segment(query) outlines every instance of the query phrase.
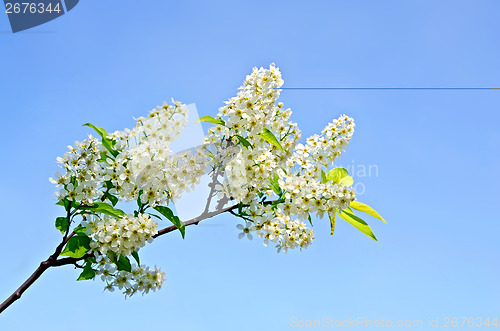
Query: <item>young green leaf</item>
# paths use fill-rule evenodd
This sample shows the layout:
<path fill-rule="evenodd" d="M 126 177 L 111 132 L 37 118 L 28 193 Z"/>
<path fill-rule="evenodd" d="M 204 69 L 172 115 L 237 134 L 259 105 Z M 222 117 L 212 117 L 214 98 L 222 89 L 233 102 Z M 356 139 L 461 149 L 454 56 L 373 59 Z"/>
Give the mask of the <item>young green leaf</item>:
<path fill-rule="evenodd" d="M 77 235 L 82 235 L 87 236 L 86 232 L 86 228 L 81 226 L 79 226 L 75 228 L 74 231 Z"/>
<path fill-rule="evenodd" d="M 107 159 L 111 159 L 112 161 L 112 158 L 105 152 L 100 152 L 100 158 L 96 161 L 101 162 L 106 162 Z"/>
<path fill-rule="evenodd" d="M 66 209 L 71 205 L 71 207 L 76 208 L 81 204 L 79 203 L 74 201 L 70 201 L 66 199 L 64 199 L 59 201 L 55 204 L 58 205 L 62 206 Z"/>
<path fill-rule="evenodd" d="M 352 186 L 353 184 L 353 178 L 350 176 L 346 176 L 342 178 L 341 178 L 339 182 L 339 185 L 346 186 Z"/>
<path fill-rule="evenodd" d="M 133 251 L 131 255 L 132 255 L 132 256 L 136 261 L 138 265 L 139 266 L 140 266 L 140 262 L 139 255 L 137 251 Z"/>
<path fill-rule="evenodd" d="M 142 202 L 140 198 L 143 193 L 143 190 L 140 190 L 138 194 L 137 203 L 137 204 L 139 208 L 140 210 L 144 204 Z"/>
<path fill-rule="evenodd" d="M 275 136 L 269 129 L 265 128 L 264 127 L 262 133 L 258 134 L 259 136 L 268 142 L 276 147 L 283 152 L 284 152 L 283 148 L 280 143 Z"/>
<path fill-rule="evenodd" d="M 183 222 L 176 216 L 174 214 L 171 209 L 165 206 L 157 206 L 153 208 L 161 213 L 164 216 L 168 219 L 178 228 L 181 233 L 183 240 L 185 236 L 185 226 Z"/>
<path fill-rule="evenodd" d="M 85 259 L 86 263 L 91 263 L 89 264 L 96 263 L 97 263 L 96 257 L 94 256 L 90 256 L 86 258 Z"/>
<path fill-rule="evenodd" d="M 90 237 L 77 235 L 70 238 L 67 243 L 61 254 L 61 255 L 76 258 L 80 258 L 84 256 L 90 248 L 89 243 L 90 245 Z"/>
<path fill-rule="evenodd" d="M 111 180 L 108 180 L 104 182 L 104 185 L 106 189 L 112 189 L 114 186 Z"/>
<path fill-rule="evenodd" d="M 272 203 L 271 205 L 274 210 L 280 203 L 284 203 L 286 201 L 283 199 L 279 199 L 273 202 Z"/>
<path fill-rule="evenodd" d="M 353 209 L 363 212 L 367 213 L 369 215 L 381 220 L 385 223 L 387 223 L 383 217 L 377 212 L 374 209 L 367 205 L 356 201 L 352 201 L 349 206 Z"/>
<path fill-rule="evenodd" d="M 116 262 L 117 268 L 119 270 L 121 270 L 131 272 L 132 270 L 130 261 L 127 257 L 120 255 Z"/>
<path fill-rule="evenodd" d="M 96 131 L 101 137 L 102 144 L 115 158 L 119 153 L 115 150 L 113 149 L 113 145 L 114 145 L 112 140 L 108 138 L 108 134 L 103 128 L 97 127 L 90 123 L 86 123 L 82 125 L 90 127 Z"/>
<path fill-rule="evenodd" d="M 111 194 L 108 192 L 104 192 L 104 196 L 111 202 L 113 207 L 117 204 L 119 199 L 115 196 Z"/>
<path fill-rule="evenodd" d="M 79 276 L 77 280 L 78 281 L 82 280 L 86 280 L 93 279 L 95 276 L 96 275 L 95 270 L 93 270 L 90 263 L 86 263 L 82 272 Z"/>
<path fill-rule="evenodd" d="M 334 234 L 335 226 L 336 208 L 333 212 L 328 212 L 329 217 L 330 219 L 331 231 L 331 235 L 333 235 Z"/>
<path fill-rule="evenodd" d="M 88 123 L 86 123 L 82 125 L 84 126 L 91 127 L 93 129 L 100 135 L 102 139 L 109 139 L 108 136 L 108 135 L 105 129 L 92 125 L 94 124 Z"/>
<path fill-rule="evenodd" d="M 69 223 L 67 218 L 65 217 L 57 217 L 55 223 L 55 227 L 63 234 L 65 233 L 69 226 Z"/>
<path fill-rule="evenodd" d="M 275 173 L 270 179 L 271 189 L 279 196 L 281 196 L 283 192 L 279 185 L 279 176 Z"/>
<path fill-rule="evenodd" d="M 249 148 L 249 147 L 253 149 L 254 148 L 252 144 L 245 138 L 239 135 L 236 135 L 237 138 L 243 146 L 247 149 Z"/>
<path fill-rule="evenodd" d="M 156 218 L 160 220 L 162 220 L 161 217 L 157 215 L 152 213 L 148 213 L 149 215 Z"/>
<path fill-rule="evenodd" d="M 367 223 L 363 220 L 347 210 L 344 210 L 340 213 L 338 213 L 340 217 L 355 227 L 360 231 L 362 232 L 374 240 L 377 241 L 377 240 L 371 229 Z"/>
<path fill-rule="evenodd" d="M 118 209 L 114 209 L 112 206 L 107 203 L 100 202 L 96 202 L 91 206 L 87 206 L 81 207 L 81 209 L 90 210 L 97 213 L 101 213 L 109 215 L 115 217 L 121 217 L 125 215 L 125 214 L 122 210 Z"/>
<path fill-rule="evenodd" d="M 321 171 L 321 176 L 320 183 L 323 184 L 327 183 L 328 180 L 324 171 L 322 169 Z"/>
<path fill-rule="evenodd" d="M 199 118 L 199 119 L 196 123 L 202 122 L 215 123 L 213 124 L 225 125 L 225 122 L 221 119 L 217 119 L 210 116 L 203 116 Z"/>
<path fill-rule="evenodd" d="M 338 167 L 329 171 L 326 175 L 327 180 L 332 181 L 333 181 L 334 184 L 338 184 L 342 178 L 348 176 L 348 171 L 344 168 L 340 167 Z"/>
<path fill-rule="evenodd" d="M 116 253 L 109 251 L 108 251 L 107 255 L 111 262 L 115 263 L 116 264 L 118 260 L 117 261 L 118 255 Z"/>

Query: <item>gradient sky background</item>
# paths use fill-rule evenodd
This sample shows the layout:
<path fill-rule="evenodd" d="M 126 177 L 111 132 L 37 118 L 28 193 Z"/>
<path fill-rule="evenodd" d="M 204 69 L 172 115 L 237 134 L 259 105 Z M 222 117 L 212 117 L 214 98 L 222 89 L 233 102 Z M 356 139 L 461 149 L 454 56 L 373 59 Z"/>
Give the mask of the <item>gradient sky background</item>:
<path fill-rule="evenodd" d="M 236 220 L 223 214 L 197 227 L 188 227 L 185 241 L 175 231 L 141 250 L 142 262 L 160 266 L 168 275 L 162 291 L 125 300 L 120 293 L 102 293 L 102 281 L 75 282 L 79 272 L 69 266 L 48 270 L 26 293 L 0 316 L 0 330 L 131 330 L 144 327 L 162 330 L 289 330 L 291 317 L 306 320 L 327 317 L 336 320 L 363 317 L 374 320 L 424 320 L 449 317 L 500 317 L 499 210 L 500 90 L 476 91 L 283 91 L 281 100 L 294 111 L 293 116 L 306 137 L 320 131 L 328 122 L 344 113 L 356 118 L 356 133 L 340 163 L 361 166 L 376 165 L 379 174 L 353 178 L 367 187 L 359 199 L 375 207 L 390 223 L 365 217 L 380 241 L 372 241 L 345 222 L 339 220 L 334 238 L 329 235 L 328 221 L 315 221 L 316 240 L 309 249 L 283 255 L 257 241 L 237 240 Z M 236 90 L 253 66 L 267 66 L 274 61 L 281 70 L 287 87 L 327 86 L 334 87 L 500 87 L 500 2 L 496 1 L 221 1 L 84 1 L 55 21 L 12 35 L 6 14 L 0 14 L 0 105 L 4 142 L 0 146 L 2 182 L 0 193 L 1 256 L 0 299 L 6 298 L 51 254 L 61 238 L 52 221 L 64 211 L 54 204 L 54 186 L 47 180 L 58 169 L 55 160 L 76 140 L 84 139 L 91 130 L 80 125 L 88 121 L 112 131 L 133 126 L 133 119 L 172 97 L 188 104 L 195 103 L 200 115 L 212 115 Z"/>

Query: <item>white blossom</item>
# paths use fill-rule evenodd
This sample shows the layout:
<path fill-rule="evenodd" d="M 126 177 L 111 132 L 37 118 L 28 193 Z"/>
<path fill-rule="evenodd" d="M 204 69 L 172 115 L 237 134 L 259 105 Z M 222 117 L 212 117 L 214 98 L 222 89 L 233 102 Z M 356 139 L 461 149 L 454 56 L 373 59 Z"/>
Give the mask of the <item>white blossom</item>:
<path fill-rule="evenodd" d="M 104 255 L 109 251 L 119 255 L 127 256 L 143 247 L 146 242 L 152 242 L 154 235 L 158 233 L 158 224 L 150 218 L 148 214 L 138 214 L 138 216 L 126 215 L 118 219 L 108 215 L 82 222 L 82 226 L 86 227 L 86 234 L 94 240 L 89 245 L 94 251 L 98 251 Z"/>

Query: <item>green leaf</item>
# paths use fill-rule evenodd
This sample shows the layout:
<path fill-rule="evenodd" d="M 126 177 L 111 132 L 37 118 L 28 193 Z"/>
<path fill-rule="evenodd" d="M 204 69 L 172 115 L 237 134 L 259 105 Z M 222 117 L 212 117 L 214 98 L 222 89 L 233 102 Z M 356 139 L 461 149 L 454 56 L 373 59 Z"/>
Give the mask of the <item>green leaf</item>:
<path fill-rule="evenodd" d="M 157 215 L 152 213 L 148 213 L 149 215 L 155 217 L 160 220 L 162 220 L 160 216 Z"/>
<path fill-rule="evenodd" d="M 111 194 L 108 192 L 104 192 L 104 196 L 111 202 L 113 207 L 117 204 L 119 199 L 115 196 Z"/>
<path fill-rule="evenodd" d="M 139 209 L 141 209 L 143 205 L 142 201 L 141 201 L 140 197 L 143 193 L 143 190 L 140 190 L 138 193 L 137 204 Z"/>
<path fill-rule="evenodd" d="M 107 203 L 100 202 L 96 202 L 91 206 L 85 206 L 81 207 L 81 209 L 90 210 L 97 213 L 101 213 L 109 215 L 115 217 L 119 217 L 117 218 L 124 216 L 125 214 L 122 210 L 118 209 L 114 209 L 112 206 Z"/>
<path fill-rule="evenodd" d="M 90 263 L 90 264 L 94 263 L 98 263 L 96 262 L 96 258 L 95 256 L 92 256 L 85 258 L 86 263 Z"/>
<path fill-rule="evenodd" d="M 264 127 L 262 133 L 258 134 L 259 136 L 282 151 L 283 152 L 284 152 L 283 148 L 280 143 L 275 136 L 269 129 L 265 128 Z"/>
<path fill-rule="evenodd" d="M 275 173 L 270 179 L 271 189 L 279 196 L 281 196 L 282 192 L 282 190 L 279 185 L 279 176 Z"/>
<path fill-rule="evenodd" d="M 66 208 L 69 206 L 69 201 L 65 199 L 61 199 L 63 200 L 60 200 L 55 204 L 58 205 L 62 206 Z"/>
<path fill-rule="evenodd" d="M 328 180 L 324 171 L 322 169 L 321 171 L 321 178 L 320 183 L 323 184 L 327 183 Z"/>
<path fill-rule="evenodd" d="M 176 216 L 174 214 L 171 209 L 165 206 L 157 206 L 153 208 L 161 213 L 164 216 L 168 219 L 178 228 L 181 233 L 183 240 L 185 236 L 185 226 L 183 222 Z"/>
<path fill-rule="evenodd" d="M 114 187 L 111 180 L 107 180 L 109 181 L 105 181 L 104 184 L 104 185 L 106 189 L 110 189 Z"/>
<path fill-rule="evenodd" d="M 387 223 L 385 219 L 377 212 L 374 209 L 367 205 L 356 201 L 352 201 L 350 204 L 350 207 L 354 209 L 368 214 L 369 215 L 381 220 L 385 223 Z"/>
<path fill-rule="evenodd" d="M 348 171 L 344 168 L 340 167 L 337 167 L 328 172 L 326 175 L 327 180 L 332 181 L 333 181 L 334 184 L 338 184 L 342 178 L 348 176 Z"/>
<path fill-rule="evenodd" d="M 78 227 L 74 229 L 74 232 L 79 235 L 83 235 L 87 236 L 86 232 L 86 228 L 82 226 L 78 226 Z"/>
<path fill-rule="evenodd" d="M 102 139 L 109 139 L 108 136 L 107 132 L 103 128 L 97 127 L 90 123 L 86 123 L 82 125 L 84 126 L 91 127 L 93 129 L 100 135 Z"/>
<path fill-rule="evenodd" d="M 132 254 L 131 254 L 136 261 L 138 265 L 139 267 L 140 265 L 140 261 L 139 256 L 137 251 L 133 251 Z"/>
<path fill-rule="evenodd" d="M 280 199 L 275 201 L 270 205 L 273 207 L 274 210 L 276 208 L 278 204 L 286 202 L 285 201 L 284 199 Z"/>
<path fill-rule="evenodd" d="M 79 276 L 77 280 L 78 281 L 82 280 L 86 280 L 93 279 L 95 276 L 95 270 L 93 270 L 90 263 L 86 263 L 82 272 Z"/>
<path fill-rule="evenodd" d="M 130 260 L 127 257 L 120 255 L 116 262 L 117 268 L 118 270 L 122 270 L 130 272 L 132 271 Z"/>
<path fill-rule="evenodd" d="M 203 116 L 199 118 L 199 120 L 195 123 L 204 122 L 212 123 L 216 124 L 225 125 L 225 122 L 221 119 L 217 119 L 210 116 Z"/>
<path fill-rule="evenodd" d="M 74 201 L 70 201 L 66 199 L 64 199 L 57 202 L 56 205 L 58 205 L 62 206 L 67 210 L 71 203 L 71 207 L 77 208 L 80 204 L 80 203 Z"/>
<path fill-rule="evenodd" d="M 353 178 L 350 176 L 346 176 L 342 178 L 341 178 L 339 182 L 339 185 L 346 186 L 352 186 L 353 184 Z"/>
<path fill-rule="evenodd" d="M 363 220 L 347 210 L 344 210 L 338 215 L 342 218 L 362 232 L 374 240 L 377 241 L 377 240 L 371 229 L 367 223 Z"/>
<path fill-rule="evenodd" d="M 55 227 L 63 234 L 66 232 L 69 226 L 69 223 L 67 218 L 65 217 L 57 217 L 55 223 Z"/>
<path fill-rule="evenodd" d="M 109 257 L 110 261 L 116 264 L 117 263 L 117 259 L 118 257 L 116 253 L 109 251 L 108 250 L 107 256 Z"/>
<path fill-rule="evenodd" d="M 331 231 L 331 235 L 335 234 L 334 233 L 335 227 L 336 209 L 332 212 L 328 212 L 329 217 L 330 219 Z"/>
<path fill-rule="evenodd" d="M 239 135 L 235 135 L 242 145 L 247 149 L 250 147 L 253 149 L 254 148 L 252 144 L 245 138 Z"/>
<path fill-rule="evenodd" d="M 107 159 L 111 159 L 112 161 L 112 158 L 105 152 L 100 152 L 100 158 L 96 161 L 101 162 L 106 162 Z"/>
<path fill-rule="evenodd" d="M 308 213 L 308 220 L 311 225 L 312 227 L 313 225 L 311 215 Z"/>
<path fill-rule="evenodd" d="M 87 126 L 92 128 L 93 129 L 101 136 L 102 144 L 115 158 L 119 153 L 115 150 L 113 148 L 113 144 L 114 146 L 113 140 L 112 140 L 108 138 L 108 134 L 103 128 L 97 127 L 90 123 L 86 123 L 82 126 Z"/>
<path fill-rule="evenodd" d="M 67 243 L 61 254 L 61 255 L 76 258 L 80 258 L 84 256 L 90 248 L 89 244 L 90 242 L 90 237 L 77 235 L 70 238 Z"/>

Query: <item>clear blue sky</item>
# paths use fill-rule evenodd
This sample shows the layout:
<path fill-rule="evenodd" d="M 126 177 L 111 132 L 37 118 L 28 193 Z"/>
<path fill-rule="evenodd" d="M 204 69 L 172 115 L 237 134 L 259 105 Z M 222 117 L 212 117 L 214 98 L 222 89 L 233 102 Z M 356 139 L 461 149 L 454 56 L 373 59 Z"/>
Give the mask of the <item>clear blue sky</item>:
<path fill-rule="evenodd" d="M 330 120 L 345 112 L 356 119 L 356 133 L 341 163 L 378 167 L 378 174 L 354 179 L 367 187 L 359 199 L 377 208 L 390 224 L 367 218 L 379 240 L 375 243 L 348 224 L 339 221 L 334 237 L 330 237 L 328 222 L 315 221 L 316 240 L 308 250 L 282 255 L 256 241 L 237 240 L 236 220 L 224 214 L 197 227 L 189 227 L 184 242 L 176 231 L 141 250 L 144 263 L 161 266 L 168 278 L 161 292 L 125 300 L 120 293 L 102 293 L 101 281 L 75 282 L 79 272 L 68 266 L 50 270 L 0 317 L 0 330 L 133 330 L 144 327 L 166 330 L 290 330 L 290 317 L 306 320 L 326 317 L 338 320 L 361 317 L 376 320 L 424 320 L 449 317 L 500 317 L 499 212 L 500 91 L 283 91 L 281 100 L 294 111 L 293 116 L 306 137 L 321 130 Z M 4 141 L 0 146 L 2 182 L 0 193 L 1 254 L 0 299 L 6 298 L 53 251 L 61 236 L 52 224 L 63 210 L 53 204 L 53 185 L 47 180 L 57 169 L 55 158 L 65 152 L 67 145 L 84 138 L 90 130 L 80 125 L 90 121 L 111 131 L 134 125 L 132 118 L 173 97 L 188 104 L 195 103 L 200 115 L 214 115 L 224 100 L 231 97 L 253 66 L 265 66 L 274 61 L 282 71 L 286 86 L 500 87 L 499 1 L 462 1 L 159 1 L 81 1 L 71 12 L 49 23 L 12 35 L 6 14 L 0 13 L 0 106 Z"/>

